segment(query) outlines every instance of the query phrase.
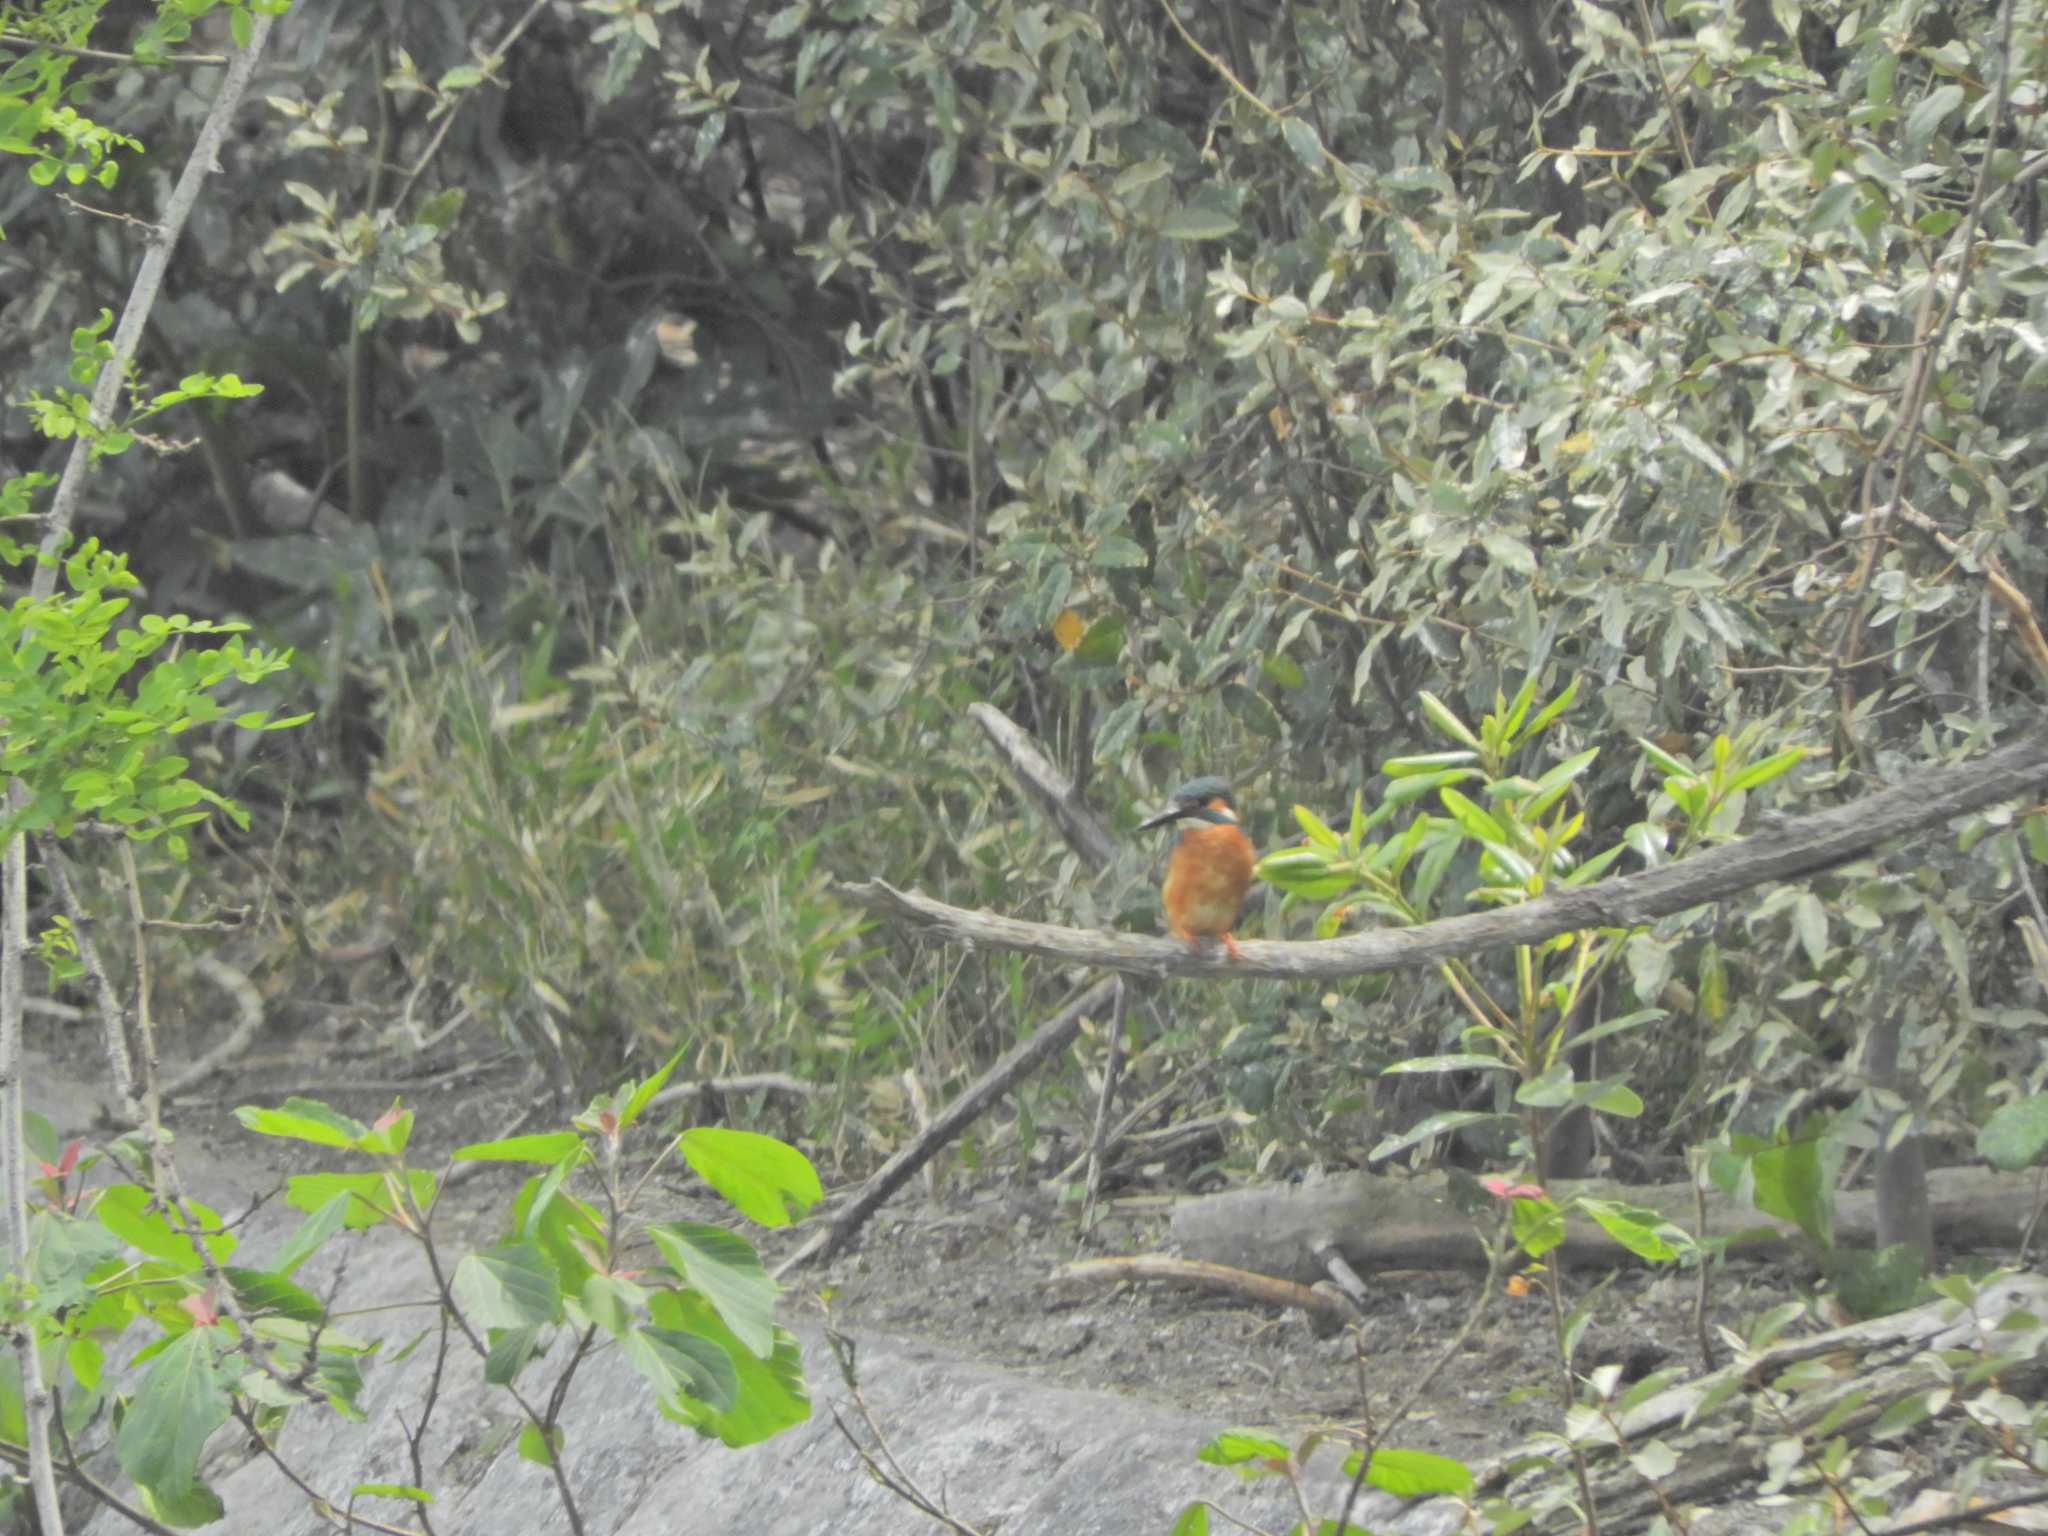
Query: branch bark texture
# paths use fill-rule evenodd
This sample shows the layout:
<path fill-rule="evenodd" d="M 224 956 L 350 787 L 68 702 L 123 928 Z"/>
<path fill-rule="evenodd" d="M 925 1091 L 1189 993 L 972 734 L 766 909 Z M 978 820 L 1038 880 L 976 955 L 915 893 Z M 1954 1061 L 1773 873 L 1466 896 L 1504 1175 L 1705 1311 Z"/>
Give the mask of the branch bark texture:
<path fill-rule="evenodd" d="M 1922 774 L 1903 784 L 1654 870 L 1550 893 L 1513 908 L 1454 916 L 1409 929 L 1386 929 L 1320 942 L 1239 941 L 1241 958 L 1231 961 L 1217 945 L 1194 950 L 1184 942 L 1160 937 L 1071 928 L 964 909 L 875 880 L 841 887 L 847 898 L 872 911 L 966 945 L 1013 950 L 1140 975 L 1197 975 L 1234 978 L 1337 978 L 1432 964 L 1453 956 L 1530 943 L 1579 929 L 1636 926 L 1768 884 L 1815 875 L 1858 859 L 1895 840 L 1926 832 L 1954 818 L 2048 788 L 2048 720 L 2013 742 L 1965 765 Z"/>

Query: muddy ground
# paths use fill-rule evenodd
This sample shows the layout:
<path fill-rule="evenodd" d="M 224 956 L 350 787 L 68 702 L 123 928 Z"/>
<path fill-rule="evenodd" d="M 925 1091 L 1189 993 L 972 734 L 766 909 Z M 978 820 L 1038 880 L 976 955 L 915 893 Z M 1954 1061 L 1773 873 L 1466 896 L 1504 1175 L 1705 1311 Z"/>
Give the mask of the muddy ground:
<path fill-rule="evenodd" d="M 912 1180 L 845 1253 L 787 1278 L 792 1321 L 824 1317 L 851 1336 L 889 1335 L 1064 1386 L 1100 1389 L 1185 1411 L 1217 1428 L 1259 1424 L 1293 1432 L 1331 1422 L 1377 1421 L 1450 1347 L 1481 1295 L 1477 1270 L 1372 1274 L 1366 1319 L 1356 1334 L 1318 1339 L 1298 1314 L 1155 1285 L 1077 1292 L 1052 1285 L 1052 1272 L 1072 1259 L 1160 1251 L 1171 1201 L 1189 1195 L 1170 1172 L 1125 1182 L 1102 1205 L 1084 1238 L 1079 1203 L 1036 1175 L 1005 1169 L 974 1172 L 947 1158 L 931 1181 Z M 289 1041 L 269 1036 L 225 1073 L 172 1104 L 166 1118 L 177 1135 L 189 1189 L 227 1210 L 276 1190 L 285 1173 L 334 1165 L 321 1150 L 250 1136 L 232 1117 L 234 1105 L 314 1096 L 367 1121 L 401 1098 L 417 1111 L 414 1163 L 436 1168 L 455 1145 L 552 1125 L 533 1113 L 540 1087 L 511 1060 L 483 1073 L 392 1075 L 389 1056 L 316 1030 Z M 1477 1461 L 1560 1421 L 1560 1385 L 1548 1302 L 1501 1291 L 1440 1371 L 1393 1441 Z M 1599 1290 L 1578 1367 L 1620 1361 L 1626 1378 L 1699 1359 L 1696 1279 L 1626 1271 L 1568 1277 L 1569 1300 Z M 43 1026 L 30 1076 L 32 1101 L 69 1129 L 84 1126 L 108 1105 L 105 1092 L 57 1067 L 59 1060 L 93 1062 Z M 1798 1293 L 1808 1279 L 1781 1266 L 1745 1264 L 1718 1275 L 1708 1298 L 1708 1324 L 1733 1327 Z M 436 1223 L 446 1237 L 466 1244 L 489 1244 L 522 1170 L 496 1166 L 450 1190 Z M 645 1214 L 721 1220 L 722 1208 L 674 1164 L 654 1178 Z M 751 1234 L 772 1267 L 810 1234 L 801 1228 Z"/>

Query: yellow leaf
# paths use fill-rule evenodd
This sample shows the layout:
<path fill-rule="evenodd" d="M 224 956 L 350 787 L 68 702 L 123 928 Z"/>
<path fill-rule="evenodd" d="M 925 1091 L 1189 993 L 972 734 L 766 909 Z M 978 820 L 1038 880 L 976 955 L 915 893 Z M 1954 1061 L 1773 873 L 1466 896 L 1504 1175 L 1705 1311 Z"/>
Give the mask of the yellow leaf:
<path fill-rule="evenodd" d="M 1070 608 L 1062 611 L 1053 622 L 1052 629 L 1054 636 L 1063 649 L 1069 652 L 1076 650 L 1085 634 L 1087 627 L 1085 622 L 1075 610 Z"/>

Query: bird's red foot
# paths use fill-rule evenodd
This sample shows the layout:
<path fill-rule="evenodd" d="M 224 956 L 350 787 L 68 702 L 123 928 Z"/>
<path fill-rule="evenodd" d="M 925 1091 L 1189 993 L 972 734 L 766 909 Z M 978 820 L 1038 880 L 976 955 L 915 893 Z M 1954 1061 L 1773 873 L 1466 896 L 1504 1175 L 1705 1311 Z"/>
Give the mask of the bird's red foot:
<path fill-rule="evenodd" d="M 1234 961 L 1241 958 L 1239 949 L 1233 935 L 1229 932 L 1225 932 L 1221 936 L 1224 945 L 1230 959 Z"/>

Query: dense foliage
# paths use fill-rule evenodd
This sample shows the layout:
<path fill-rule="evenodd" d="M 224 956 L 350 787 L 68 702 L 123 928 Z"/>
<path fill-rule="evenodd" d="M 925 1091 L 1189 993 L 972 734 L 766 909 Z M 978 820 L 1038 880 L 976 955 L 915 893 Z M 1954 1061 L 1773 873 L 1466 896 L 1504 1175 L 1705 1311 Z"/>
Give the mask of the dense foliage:
<path fill-rule="evenodd" d="M 144 354 L 162 377 L 229 367 L 267 387 L 257 406 L 177 422 L 193 452 L 122 460 L 101 483 L 94 530 L 132 550 L 161 594 L 194 612 L 256 611 L 319 672 L 325 756 L 304 775 L 316 803 L 387 829 L 411 971 L 578 1055 L 631 1037 L 717 1041 L 719 1062 L 798 1061 L 863 1077 L 914 1041 L 941 1076 L 1038 1018 L 1057 980 L 1002 960 L 931 956 L 859 928 L 827 878 L 877 873 L 961 900 L 1087 924 L 1146 925 L 1153 899 L 1142 855 L 1094 879 L 1001 783 L 960 706 L 988 698 L 1038 733 L 1115 818 L 1197 769 L 1231 777 L 1263 842 L 1292 837 L 1295 801 L 1339 817 L 1384 758 L 1433 749 L 1423 692 L 1474 720 L 1533 676 L 1578 698 L 1551 736 L 1557 757 L 1603 748 L 1579 795 L 1599 847 L 1641 826 L 1632 860 L 1661 860 L 1659 780 L 1634 740 L 1702 769 L 1716 734 L 1807 758 L 1767 792 L 1796 808 L 1953 758 L 2039 711 L 2025 603 L 2042 592 L 2042 12 L 2026 3 L 1727 3 L 791 4 L 775 12 L 689 0 L 383 6 L 300 0 Z M 2013 924 L 2029 862 L 2015 817 L 1635 939 L 1606 1012 L 1668 1008 L 1666 1027 L 1629 1037 L 1671 1148 L 1741 1112 L 1754 1130 L 1892 1090 L 1859 1069 L 1865 1029 L 1893 1025 L 1928 1128 L 1954 1132 L 2042 1073 L 2040 992 Z M 1226 1085 L 1287 1146 L 1351 1160 L 1375 1140 L 1357 1069 L 1449 1042 L 1460 1022 L 1435 980 L 1308 999 L 1257 986 L 1212 993 L 1147 1030 L 1223 1045 Z M 0 204 L 13 396 L 63 376 L 46 317 L 115 303 L 127 226 L 19 198 Z M 150 146 L 92 206 L 144 215 L 154 167 L 203 105 L 205 68 L 169 63 L 96 94 L 88 64 L 70 74 L 80 108 Z M 60 24 L 65 7 L 13 7 L 8 27 Z M 36 451 L 17 417 L 4 453 Z"/>

